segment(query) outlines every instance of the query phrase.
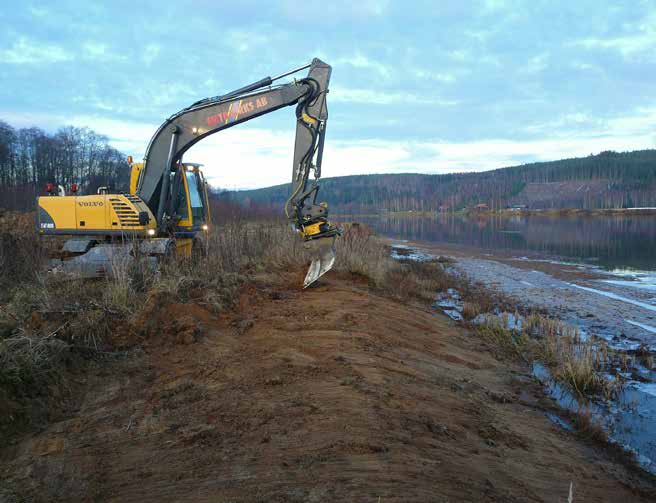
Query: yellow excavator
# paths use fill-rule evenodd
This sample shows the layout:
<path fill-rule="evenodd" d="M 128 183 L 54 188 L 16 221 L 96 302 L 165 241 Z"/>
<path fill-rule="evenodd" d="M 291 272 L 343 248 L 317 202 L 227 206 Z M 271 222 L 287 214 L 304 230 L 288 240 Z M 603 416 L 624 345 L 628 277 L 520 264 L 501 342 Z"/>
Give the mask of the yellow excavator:
<path fill-rule="evenodd" d="M 110 273 L 114 264 L 129 259 L 137 251 L 155 262 L 165 256 L 194 257 L 194 249 L 202 249 L 211 221 L 206 182 L 200 165 L 183 161 L 184 152 L 207 136 L 287 106 L 296 105 L 296 133 L 290 196 L 285 205 L 286 216 L 312 253 L 312 261 L 304 282 L 306 288 L 333 267 L 335 256 L 334 241 L 341 231 L 329 222 L 327 203 L 317 203 L 327 117 L 326 97 L 332 67 L 315 58 L 311 63 L 273 78 L 268 77 L 221 96 L 202 99 L 168 118 L 158 129 L 150 141 L 142 163 L 135 163 L 128 157 L 130 168 L 130 189 L 128 194 L 111 193 L 102 186 L 95 195 L 77 195 L 75 183 L 68 188 L 72 195 L 66 195 L 65 187 L 48 184 L 48 196 L 38 197 L 37 231 L 43 236 L 69 236 L 63 247 L 59 268 L 90 276 Z M 272 85 L 277 80 L 309 68 L 307 77 L 278 85 Z"/>

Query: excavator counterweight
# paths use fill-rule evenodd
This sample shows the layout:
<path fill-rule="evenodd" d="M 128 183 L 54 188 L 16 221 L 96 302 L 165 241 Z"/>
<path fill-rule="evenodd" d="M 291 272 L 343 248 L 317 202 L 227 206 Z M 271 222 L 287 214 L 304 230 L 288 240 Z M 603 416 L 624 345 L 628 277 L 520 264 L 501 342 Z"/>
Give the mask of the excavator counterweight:
<path fill-rule="evenodd" d="M 143 163 L 131 164 L 130 194 L 109 194 L 104 190 L 93 196 L 39 197 L 38 232 L 44 235 L 68 235 L 74 237 L 64 246 L 68 260 L 61 263 L 75 269 L 100 272 L 111 270 L 110 258 L 127 256 L 130 248 L 155 257 L 173 254 L 191 255 L 194 248 L 200 246 L 211 220 L 206 184 L 200 165 L 184 162 L 182 157 L 190 148 L 205 137 L 287 106 L 296 105 L 296 132 L 290 195 L 284 207 L 286 216 L 310 250 L 313 258 L 304 283 L 306 288 L 333 267 L 335 259 L 334 241 L 341 231 L 329 222 L 327 204 L 317 202 L 327 118 L 327 96 L 331 67 L 317 58 L 311 63 L 273 78 L 268 77 L 223 95 L 200 100 L 169 117 L 157 130 L 147 146 Z M 308 77 L 275 86 L 275 81 L 308 68 Z M 114 253 L 115 248 L 121 248 L 121 253 Z M 315 179 L 309 183 L 311 173 Z"/>

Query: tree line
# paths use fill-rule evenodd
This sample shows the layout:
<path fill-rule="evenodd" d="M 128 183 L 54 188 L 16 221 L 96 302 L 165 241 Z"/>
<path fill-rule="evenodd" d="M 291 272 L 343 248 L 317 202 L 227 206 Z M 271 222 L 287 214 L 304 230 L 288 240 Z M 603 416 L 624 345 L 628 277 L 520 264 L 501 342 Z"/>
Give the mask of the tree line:
<path fill-rule="evenodd" d="M 17 129 L 0 119 L 0 208 L 22 210 L 34 208 L 36 196 L 44 194 L 48 183 L 60 184 L 69 189 L 74 182 L 78 187 L 78 193 L 83 194 L 95 193 L 98 187 L 105 186 L 117 191 L 126 191 L 128 187 L 129 173 L 126 156 L 108 144 L 108 138 L 87 128 L 63 127 L 51 134 L 37 127 L 21 128 Z"/>
<path fill-rule="evenodd" d="M 406 174 L 357 175 L 323 179 L 320 198 L 329 202 L 336 211 L 347 213 L 373 210 L 404 211 L 454 211 L 481 204 L 496 209 L 518 204 L 534 208 L 582 208 L 587 209 L 656 206 L 656 149 L 621 153 L 609 151 L 586 157 L 528 164 L 482 172 L 438 175 Z M 232 192 L 228 196 L 246 205 L 280 206 L 288 198 L 289 184 L 262 189 Z"/>

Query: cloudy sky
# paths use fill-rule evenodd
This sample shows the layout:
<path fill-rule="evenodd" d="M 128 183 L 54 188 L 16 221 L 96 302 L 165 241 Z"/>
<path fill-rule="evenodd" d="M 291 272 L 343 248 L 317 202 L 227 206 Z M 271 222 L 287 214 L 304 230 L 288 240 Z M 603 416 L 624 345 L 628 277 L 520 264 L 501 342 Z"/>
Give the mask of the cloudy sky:
<path fill-rule="evenodd" d="M 25 1 L 5 2 L 0 14 L 0 118 L 17 127 L 36 125 L 51 132 L 64 125 L 87 126 L 107 136 L 115 147 L 139 159 L 156 127 L 168 116 L 198 99 L 223 93 L 269 75 L 275 75 L 319 57 L 333 66 L 323 176 L 391 172 L 437 173 L 482 170 L 531 161 L 586 155 L 604 150 L 656 148 L 656 2 L 647 0 L 622 2 L 534 0 L 386 1 L 382 0 L 224 1 L 216 0 L 138 1 Z M 210 137 L 189 151 L 185 160 L 203 162 L 214 185 L 229 188 L 251 188 L 286 182 L 291 171 L 294 122 L 292 107 Z"/>

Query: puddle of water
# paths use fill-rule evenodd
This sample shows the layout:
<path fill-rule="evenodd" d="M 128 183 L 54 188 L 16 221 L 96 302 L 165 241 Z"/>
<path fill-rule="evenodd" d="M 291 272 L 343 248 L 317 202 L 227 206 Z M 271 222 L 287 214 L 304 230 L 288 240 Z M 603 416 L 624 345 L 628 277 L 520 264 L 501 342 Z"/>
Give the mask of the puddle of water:
<path fill-rule="evenodd" d="M 570 286 L 590 292 L 598 294 L 616 300 L 627 303 L 632 304 L 645 309 L 656 312 L 656 306 L 632 299 L 615 294 L 611 292 L 604 291 L 571 283 L 566 283 Z"/>
<path fill-rule="evenodd" d="M 398 260 L 409 260 L 413 261 L 422 262 L 431 260 L 433 256 L 416 250 L 406 245 L 395 244 L 391 246 L 391 258 Z"/>
<path fill-rule="evenodd" d="M 593 420 L 602 426 L 607 433 L 610 441 L 619 445 L 624 449 L 634 454 L 639 465 L 652 474 L 656 474 L 656 405 L 656 383 L 650 383 L 646 384 L 633 381 L 627 383 L 626 387 L 616 402 L 593 402 L 581 403 L 568 389 L 554 381 L 548 369 L 539 363 L 533 363 L 532 370 L 533 375 L 543 384 L 547 392 L 558 404 L 561 408 L 576 413 L 581 410 L 589 410 Z M 558 422 L 550 418 L 556 425 L 563 421 L 560 417 Z M 572 429 L 568 424 L 565 429 Z"/>
<path fill-rule="evenodd" d="M 634 386 L 642 392 L 650 395 L 656 398 L 656 383 L 652 382 L 650 383 L 638 383 Z"/>
<path fill-rule="evenodd" d="M 656 272 L 652 271 L 646 271 L 630 269 L 615 269 L 608 271 L 608 274 L 618 279 L 611 279 L 597 280 L 599 281 L 608 284 L 625 288 L 631 290 L 631 289 L 643 292 L 651 293 L 656 292 Z"/>
<path fill-rule="evenodd" d="M 624 321 L 632 325 L 637 326 L 644 329 L 645 330 L 654 333 L 656 333 L 656 327 L 651 326 L 649 325 L 627 319 Z"/>
<path fill-rule="evenodd" d="M 641 281 L 635 280 L 598 280 L 604 283 L 622 287 L 630 288 L 650 292 L 656 292 L 656 284 L 652 284 Z"/>
<path fill-rule="evenodd" d="M 608 271 L 611 274 L 615 276 L 627 277 L 656 285 L 656 272 L 654 271 L 633 269 L 627 268 L 615 268 Z"/>

